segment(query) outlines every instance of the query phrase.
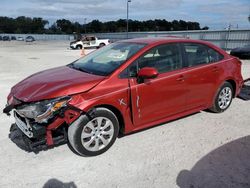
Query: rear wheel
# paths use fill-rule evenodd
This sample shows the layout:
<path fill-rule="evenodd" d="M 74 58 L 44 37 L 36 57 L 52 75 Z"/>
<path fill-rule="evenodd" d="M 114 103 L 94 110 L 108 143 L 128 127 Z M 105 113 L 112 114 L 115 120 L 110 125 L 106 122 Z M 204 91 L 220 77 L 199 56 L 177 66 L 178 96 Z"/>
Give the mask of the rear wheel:
<path fill-rule="evenodd" d="M 77 49 L 82 49 L 82 46 L 81 45 L 77 45 L 76 48 Z"/>
<path fill-rule="evenodd" d="M 99 46 L 100 49 L 102 47 L 105 46 L 105 43 L 101 43 Z"/>
<path fill-rule="evenodd" d="M 233 89 L 232 85 L 228 82 L 225 82 L 220 88 L 217 93 L 213 106 L 210 110 L 214 112 L 219 113 L 224 112 L 231 104 L 233 97 L 234 92 Z"/>
<path fill-rule="evenodd" d="M 95 114 L 93 118 L 91 118 L 85 115 L 80 116 L 69 128 L 68 133 L 69 142 L 75 151 L 81 155 L 86 156 L 95 156 L 103 153 L 109 149 L 113 144 L 118 136 L 119 128 L 119 124 L 117 118 L 113 112 L 105 108 L 96 108 Z"/>

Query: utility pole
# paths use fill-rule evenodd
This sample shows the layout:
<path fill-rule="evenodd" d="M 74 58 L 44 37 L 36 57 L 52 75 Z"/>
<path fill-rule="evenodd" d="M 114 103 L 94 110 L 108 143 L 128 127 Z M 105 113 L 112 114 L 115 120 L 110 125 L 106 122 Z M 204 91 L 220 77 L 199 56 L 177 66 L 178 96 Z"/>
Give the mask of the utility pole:
<path fill-rule="evenodd" d="M 225 49 L 228 50 L 228 43 L 230 38 L 230 34 L 231 28 L 232 27 L 231 23 L 229 23 L 227 36 L 226 41 Z"/>
<path fill-rule="evenodd" d="M 87 22 L 86 24 L 87 18 L 84 18 L 84 23 L 85 35 L 87 33 L 86 29 L 87 25 L 86 26 Z"/>
<path fill-rule="evenodd" d="M 126 28 L 127 34 L 127 39 L 128 39 L 129 25 L 129 4 L 131 1 L 132 0 L 127 0 L 127 30 Z"/>

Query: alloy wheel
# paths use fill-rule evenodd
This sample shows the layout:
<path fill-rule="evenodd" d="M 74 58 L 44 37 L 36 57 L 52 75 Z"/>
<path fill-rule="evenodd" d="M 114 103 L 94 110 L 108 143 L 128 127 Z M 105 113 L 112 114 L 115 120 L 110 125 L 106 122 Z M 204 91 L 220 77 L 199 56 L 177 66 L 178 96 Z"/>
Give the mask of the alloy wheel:
<path fill-rule="evenodd" d="M 84 127 L 81 136 L 81 140 L 82 144 L 86 150 L 91 151 L 98 151 L 106 147 L 111 141 L 114 135 L 114 126 L 111 120 L 105 117 L 97 117 L 89 121 Z"/>
<path fill-rule="evenodd" d="M 230 105 L 232 98 L 232 91 L 230 87 L 224 87 L 220 92 L 218 100 L 218 104 L 220 108 L 224 110 L 225 109 Z"/>

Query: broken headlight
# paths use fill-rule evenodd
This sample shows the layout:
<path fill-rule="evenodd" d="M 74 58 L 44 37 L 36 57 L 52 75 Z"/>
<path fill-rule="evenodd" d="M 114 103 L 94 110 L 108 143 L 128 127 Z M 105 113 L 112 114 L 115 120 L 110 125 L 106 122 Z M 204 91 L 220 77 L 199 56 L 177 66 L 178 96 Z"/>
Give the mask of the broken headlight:
<path fill-rule="evenodd" d="M 70 97 L 63 97 L 65 98 L 60 98 L 51 100 L 47 100 L 30 104 L 25 105 L 21 106 L 16 109 L 17 113 L 24 117 L 32 119 L 39 123 L 45 123 L 49 120 L 48 119 L 52 117 L 53 113 L 57 111 L 63 107 L 66 106 L 67 103 L 70 99 Z"/>

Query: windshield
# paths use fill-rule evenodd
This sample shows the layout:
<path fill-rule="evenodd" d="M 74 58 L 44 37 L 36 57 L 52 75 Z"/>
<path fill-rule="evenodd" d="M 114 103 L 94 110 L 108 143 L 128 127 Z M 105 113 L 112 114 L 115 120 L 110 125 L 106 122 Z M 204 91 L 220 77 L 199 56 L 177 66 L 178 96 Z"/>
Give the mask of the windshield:
<path fill-rule="evenodd" d="M 98 50 L 70 64 L 70 67 L 74 68 L 81 71 L 87 72 L 87 73 L 99 75 L 106 76 L 110 74 L 114 71 L 127 60 L 145 46 L 146 44 L 129 43 L 123 42 L 119 42 L 117 43 L 109 44 L 109 45 Z"/>

